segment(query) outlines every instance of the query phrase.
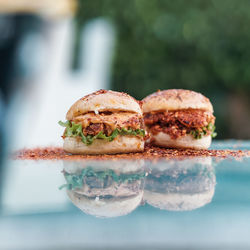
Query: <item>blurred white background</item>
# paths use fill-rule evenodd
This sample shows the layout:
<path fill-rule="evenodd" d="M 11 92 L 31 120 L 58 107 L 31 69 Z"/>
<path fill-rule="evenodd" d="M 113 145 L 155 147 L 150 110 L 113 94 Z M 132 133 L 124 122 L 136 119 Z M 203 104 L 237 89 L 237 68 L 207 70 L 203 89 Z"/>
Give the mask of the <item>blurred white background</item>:
<path fill-rule="evenodd" d="M 100 89 L 104 89 L 108 88 L 115 34 L 112 24 L 104 19 L 96 19 L 90 22 L 82 31 L 82 36 L 81 41 L 83 50 L 80 53 L 80 69 L 76 70 L 72 70 L 71 66 L 72 58 L 72 50 L 74 39 L 74 29 L 72 17 L 61 20 L 48 21 L 42 34 L 37 32 L 29 33 L 23 38 L 17 51 L 17 59 L 23 67 L 22 72 L 27 72 L 27 76 L 22 79 L 25 87 L 16 92 L 12 99 L 7 117 L 7 126 L 6 131 L 12 130 L 9 139 L 9 148 L 11 151 L 26 147 L 61 145 L 62 141 L 61 136 L 64 130 L 58 124 L 59 120 L 65 121 L 65 116 L 67 111 L 74 102 L 85 95 Z M 14 123 L 19 125 L 12 129 Z"/>

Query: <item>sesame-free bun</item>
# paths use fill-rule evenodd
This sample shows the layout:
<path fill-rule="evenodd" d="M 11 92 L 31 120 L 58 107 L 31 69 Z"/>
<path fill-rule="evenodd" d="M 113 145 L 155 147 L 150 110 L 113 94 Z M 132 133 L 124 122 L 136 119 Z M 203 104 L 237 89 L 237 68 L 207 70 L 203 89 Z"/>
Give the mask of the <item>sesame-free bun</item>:
<path fill-rule="evenodd" d="M 151 138 L 151 143 L 157 146 L 175 148 L 183 148 L 202 149 L 206 149 L 210 147 L 211 143 L 211 135 L 205 136 L 203 138 L 199 139 L 195 139 L 192 135 L 188 134 L 179 138 L 175 139 L 172 139 L 168 134 L 161 132 L 157 133 L 159 134 L 153 135 L 152 133 Z"/>
<path fill-rule="evenodd" d="M 143 196 L 143 190 L 142 190 L 136 195 L 127 197 L 113 198 L 109 199 L 101 198 L 96 197 L 96 199 L 91 199 L 85 196 L 80 195 L 71 190 L 67 190 L 68 197 L 71 199 L 72 203 L 84 212 L 88 214 L 93 215 L 97 217 L 106 218 L 121 216 L 130 213 L 139 206 L 142 200 Z"/>
<path fill-rule="evenodd" d="M 213 108 L 211 103 L 208 98 L 207 98 L 201 94 L 193 91 L 180 89 L 168 89 L 170 90 L 165 90 L 156 92 L 148 96 L 143 99 L 142 110 L 143 108 L 143 113 L 146 113 L 154 111 L 166 110 L 170 110 L 193 109 L 198 109 L 213 112 Z"/>
<path fill-rule="evenodd" d="M 162 209 L 173 211 L 183 211 L 192 210 L 203 206 L 211 201 L 214 195 L 216 183 L 216 177 L 212 159 L 211 157 L 190 157 L 192 158 L 187 158 L 171 160 L 165 160 L 155 163 L 150 166 L 151 170 L 146 179 L 144 194 L 144 200 L 152 206 Z"/>
<path fill-rule="evenodd" d="M 120 159 L 118 163 L 118 161 L 113 161 L 112 159 L 108 160 L 100 160 L 102 161 L 90 159 L 87 159 L 83 161 L 63 161 L 63 168 L 67 173 L 74 174 L 79 174 L 83 171 L 82 170 L 90 166 L 93 170 L 98 172 L 99 171 L 112 170 L 119 174 L 128 174 L 133 173 L 137 171 L 142 171 L 144 168 L 144 163 L 145 165 L 144 159 Z"/>
<path fill-rule="evenodd" d="M 66 118 L 68 120 L 73 120 L 73 118 L 88 112 L 94 112 L 96 113 L 106 111 L 120 111 L 133 112 L 142 115 L 142 111 L 139 103 L 134 98 L 129 95 L 125 93 L 108 90 L 101 90 L 85 96 L 74 103 L 71 107 L 67 113 Z"/>
<path fill-rule="evenodd" d="M 113 141 L 109 141 L 102 139 L 95 139 L 91 145 L 86 145 L 82 142 L 80 138 L 74 137 L 67 137 L 64 139 L 64 143 L 63 147 L 65 151 L 74 154 L 112 154 L 121 153 L 140 152 L 144 150 L 144 139 L 140 137 L 132 136 L 122 136 L 118 135 Z"/>
<path fill-rule="evenodd" d="M 201 193 L 188 194 L 182 193 L 159 193 L 153 192 L 146 190 L 144 192 L 144 198 L 146 202 L 152 206 L 162 209 L 172 211 L 188 211 L 196 209 L 201 207 L 211 202 L 212 199 L 214 195 L 214 186 L 212 189 Z"/>

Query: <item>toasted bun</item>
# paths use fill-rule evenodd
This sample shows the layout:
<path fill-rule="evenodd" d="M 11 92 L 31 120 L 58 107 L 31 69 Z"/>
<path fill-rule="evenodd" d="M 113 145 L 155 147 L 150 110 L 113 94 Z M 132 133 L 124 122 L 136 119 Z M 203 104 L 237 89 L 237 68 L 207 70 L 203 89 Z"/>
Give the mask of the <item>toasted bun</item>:
<path fill-rule="evenodd" d="M 159 133 L 155 135 L 151 135 L 151 139 L 152 143 L 153 144 L 157 146 L 175 148 L 185 148 L 202 149 L 206 149 L 210 147 L 211 143 L 211 136 L 209 135 L 204 137 L 200 139 L 196 139 L 191 135 L 189 135 L 189 134 L 176 139 L 172 139 L 168 134 L 161 132 L 159 132 Z"/>
<path fill-rule="evenodd" d="M 71 137 L 67 137 L 64 139 L 64 143 L 63 147 L 65 151 L 74 154 L 112 154 L 121 153 L 140 152 L 144 150 L 144 142 L 143 138 L 141 138 L 134 136 L 117 136 L 114 140 L 110 142 L 102 139 L 97 139 L 90 145 L 86 145 L 78 138 Z"/>
<path fill-rule="evenodd" d="M 142 191 L 135 196 L 127 197 L 122 198 L 98 199 L 98 197 L 95 199 L 89 199 L 88 197 L 79 195 L 77 194 L 73 191 L 68 190 L 67 193 L 70 199 L 73 203 L 76 206 L 84 212 L 95 216 L 98 217 L 106 218 L 111 217 L 115 217 L 125 215 L 131 212 L 137 207 L 139 206 L 142 200 L 143 195 L 143 191 Z"/>
<path fill-rule="evenodd" d="M 134 98 L 129 95 L 125 93 L 117 92 L 108 90 L 100 90 L 84 97 L 74 103 L 71 107 L 67 113 L 66 118 L 68 120 L 73 120 L 73 118 L 88 112 L 92 112 L 113 111 L 124 111 L 137 113 L 142 115 L 142 111 L 139 103 Z"/>
<path fill-rule="evenodd" d="M 211 112 L 213 112 L 213 108 L 208 98 L 207 98 L 201 94 L 193 91 L 180 89 L 171 89 L 169 90 L 159 91 L 152 94 L 143 99 L 143 106 L 142 104 L 143 113 L 146 113 L 154 111 L 165 110 L 169 110 L 190 109 L 199 109 Z"/>
<path fill-rule="evenodd" d="M 171 193 L 159 193 L 153 192 L 146 190 L 144 192 L 144 200 L 149 204 L 152 206 L 162 209 L 172 211 L 186 211 L 196 209 L 201 207 L 211 202 L 212 199 L 214 195 L 214 186 L 212 189 L 202 193 L 191 194 Z"/>

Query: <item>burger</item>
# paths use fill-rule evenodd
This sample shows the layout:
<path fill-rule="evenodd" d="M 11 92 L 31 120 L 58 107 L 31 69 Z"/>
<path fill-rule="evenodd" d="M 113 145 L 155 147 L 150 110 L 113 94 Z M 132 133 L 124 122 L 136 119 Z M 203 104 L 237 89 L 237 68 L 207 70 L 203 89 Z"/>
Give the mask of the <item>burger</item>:
<path fill-rule="evenodd" d="M 162 209 L 172 211 L 185 211 L 197 209 L 211 202 L 214 195 L 215 185 L 216 183 L 214 169 L 211 163 L 211 158 L 203 158 L 199 159 L 190 159 L 170 161 L 164 161 L 153 164 L 151 173 L 147 176 L 145 185 L 144 196 L 144 200 L 150 205 Z"/>
<path fill-rule="evenodd" d="M 133 211 L 141 203 L 143 196 L 145 173 L 141 162 L 120 161 L 114 164 L 110 161 L 104 162 L 90 162 L 86 163 L 76 162 L 64 162 L 64 169 L 63 173 L 67 183 L 60 187 L 62 188 L 66 188 L 68 196 L 72 203 L 84 212 L 91 215 L 104 218 L 111 217 L 115 217 L 125 215 Z"/>
<path fill-rule="evenodd" d="M 213 114 L 213 108 L 211 103 L 208 98 L 199 93 L 193 91 L 180 89 L 171 89 L 169 90 L 159 91 L 152 94 L 143 99 L 143 106 L 142 104 L 145 126 L 150 135 L 150 142 L 155 145 L 164 147 L 183 148 L 206 149 L 211 145 L 211 138 L 216 137 L 214 122 L 215 124 L 215 118 Z"/>
<path fill-rule="evenodd" d="M 67 121 L 65 122 L 59 122 L 59 124 L 66 128 L 63 135 L 64 143 L 63 147 L 65 151 L 74 154 L 110 154 L 134 152 L 139 152 L 144 150 L 144 144 L 145 132 L 142 111 L 139 102 L 127 94 L 113 91 L 100 90 L 82 98 L 73 104 L 67 113 L 66 117 Z"/>

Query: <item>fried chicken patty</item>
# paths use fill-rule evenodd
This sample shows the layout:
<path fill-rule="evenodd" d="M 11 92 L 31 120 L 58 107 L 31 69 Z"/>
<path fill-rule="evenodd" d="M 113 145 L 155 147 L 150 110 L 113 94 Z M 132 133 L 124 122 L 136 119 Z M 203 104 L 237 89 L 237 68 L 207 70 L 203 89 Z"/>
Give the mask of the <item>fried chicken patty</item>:
<path fill-rule="evenodd" d="M 200 110 L 189 109 L 187 110 L 165 111 L 153 112 L 144 114 L 144 120 L 145 124 L 149 129 L 151 133 L 156 134 L 160 132 L 166 133 L 170 135 L 172 139 L 175 139 L 190 133 L 194 130 L 199 131 L 206 131 L 207 135 L 212 134 L 209 128 L 209 124 L 214 124 L 215 118 L 211 112 Z"/>
<path fill-rule="evenodd" d="M 116 113 L 108 112 L 104 112 L 96 114 L 94 112 L 90 112 L 85 114 L 74 118 L 72 121 L 73 122 L 77 124 L 81 124 L 82 126 L 84 135 L 95 135 L 102 131 L 108 136 L 117 128 L 120 129 L 124 128 L 125 129 L 134 129 L 132 130 L 140 129 L 144 129 L 144 124 L 143 119 L 139 114 L 126 112 L 114 112 Z"/>

